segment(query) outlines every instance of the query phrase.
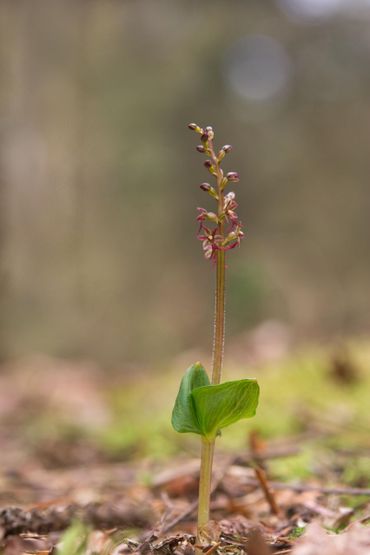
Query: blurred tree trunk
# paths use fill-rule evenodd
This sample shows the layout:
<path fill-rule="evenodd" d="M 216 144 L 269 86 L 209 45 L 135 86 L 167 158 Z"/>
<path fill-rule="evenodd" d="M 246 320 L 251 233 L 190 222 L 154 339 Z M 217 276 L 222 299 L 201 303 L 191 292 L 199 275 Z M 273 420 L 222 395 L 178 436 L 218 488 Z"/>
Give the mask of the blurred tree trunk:
<path fill-rule="evenodd" d="M 36 56 L 39 37 L 36 29 L 38 10 L 26 0 L 15 2 L 5 0 L 1 5 L 0 20 L 2 73 L 6 76 L 1 85 L 4 131 L 1 141 L 2 160 L 0 160 L 0 253 L 1 257 L 0 290 L 2 319 L 0 337 L 0 355 L 6 356 L 7 350 L 5 336 L 11 335 L 8 329 L 26 298 L 32 300 L 33 293 L 31 280 L 36 274 L 40 280 L 39 266 L 40 242 L 37 240 L 41 231 L 39 214 L 40 210 L 40 195 L 45 177 L 45 143 L 42 139 L 38 125 L 40 102 L 40 84 L 42 72 L 42 61 Z"/>
<path fill-rule="evenodd" d="M 3 169 L 3 161 L 0 157 L 0 363 L 4 361 L 7 357 L 6 324 L 6 312 L 7 290 L 7 273 L 5 253 L 6 247 L 6 235 L 7 231 L 6 218 L 6 208 L 7 204 L 6 193 L 6 182 Z M 0 149 L 2 152 L 2 141 L 0 136 Z"/>
<path fill-rule="evenodd" d="M 87 106 L 86 73 L 88 69 L 89 59 L 89 17 L 92 5 L 84 0 L 73 3 L 74 23 L 77 27 L 75 49 L 77 54 L 74 61 L 72 77 L 74 82 L 75 96 L 74 112 L 75 116 L 74 133 L 75 147 L 73 187 L 74 207 L 74 216 L 71 231 L 71 235 L 74 253 L 76 275 L 75 290 L 75 297 L 78 309 L 83 314 L 86 310 L 87 301 L 86 290 L 86 252 L 87 248 L 86 241 L 86 232 L 87 204 L 89 195 L 86 194 L 86 166 L 88 162 L 86 155 L 86 142 L 89 138 L 86 136 Z"/>

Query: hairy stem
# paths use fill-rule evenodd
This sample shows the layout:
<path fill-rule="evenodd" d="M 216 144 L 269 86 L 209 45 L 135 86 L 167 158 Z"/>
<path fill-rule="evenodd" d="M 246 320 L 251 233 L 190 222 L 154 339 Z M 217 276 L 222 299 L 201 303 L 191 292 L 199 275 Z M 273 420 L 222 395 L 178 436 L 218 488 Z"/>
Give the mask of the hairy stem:
<path fill-rule="evenodd" d="M 213 384 L 220 384 L 221 378 L 224 349 L 225 327 L 225 251 L 218 251 L 217 256 L 215 302 L 214 325 L 213 360 L 212 381 Z"/>
<path fill-rule="evenodd" d="M 214 324 L 213 357 L 212 384 L 219 384 L 221 380 L 222 369 L 224 349 L 225 329 L 225 251 L 221 250 L 217 251 L 216 272 L 215 303 Z M 224 233 L 224 223 L 221 217 L 223 211 L 224 197 L 222 188 L 223 172 L 214 150 L 213 142 L 211 142 L 211 155 L 212 161 L 216 169 L 217 190 L 218 198 L 218 214 L 219 220 L 217 233 L 222 237 Z"/>

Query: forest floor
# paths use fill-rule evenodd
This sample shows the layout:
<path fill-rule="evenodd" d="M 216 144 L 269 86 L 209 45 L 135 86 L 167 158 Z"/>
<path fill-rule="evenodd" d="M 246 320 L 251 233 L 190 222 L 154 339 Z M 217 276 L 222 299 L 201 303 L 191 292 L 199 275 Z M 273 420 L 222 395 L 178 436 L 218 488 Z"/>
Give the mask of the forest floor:
<path fill-rule="evenodd" d="M 104 375 L 94 364 L 53 359 L 40 356 L 5 364 L 0 375 L 0 503 L 0 552 L 5 555 L 32 554 L 45 555 L 194 554 L 199 463 L 197 437 L 175 434 L 169 426 L 170 412 L 182 370 L 151 376 L 137 368 L 131 371 L 131 378 L 114 373 Z M 261 363 L 256 371 L 261 387 L 261 402 L 256 420 L 241 422 L 218 440 L 213 482 L 209 539 L 203 549 L 206 554 L 368 555 L 370 551 L 370 425 L 369 420 L 370 376 L 370 345 L 364 343 L 343 349 L 316 349 L 285 357 L 277 362 Z M 230 372 L 235 377 L 242 375 L 236 363 Z"/>

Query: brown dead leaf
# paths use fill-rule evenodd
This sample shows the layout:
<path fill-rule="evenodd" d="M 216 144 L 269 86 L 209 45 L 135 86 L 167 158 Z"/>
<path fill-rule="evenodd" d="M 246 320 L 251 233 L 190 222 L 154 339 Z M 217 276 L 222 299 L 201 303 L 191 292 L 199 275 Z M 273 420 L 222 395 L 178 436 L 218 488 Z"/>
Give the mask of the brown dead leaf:
<path fill-rule="evenodd" d="M 192 495 L 195 495 L 198 489 L 198 480 L 196 477 L 189 475 L 186 476 L 178 477 L 167 483 L 164 489 L 169 496 L 174 498 Z"/>
<path fill-rule="evenodd" d="M 356 523 L 341 534 L 331 534 L 327 532 L 317 523 L 313 523 L 308 526 L 304 535 L 298 540 L 292 552 L 292 555 L 317 555 L 320 553 L 327 555 L 369 555 L 370 551 L 370 528 L 361 525 Z"/>
<path fill-rule="evenodd" d="M 232 518 L 226 519 L 222 519 L 218 524 L 220 530 L 224 535 L 231 536 L 247 537 L 248 535 L 255 526 L 255 523 L 248 519 L 240 515 Z"/>
<path fill-rule="evenodd" d="M 52 553 L 53 547 L 50 542 L 46 539 L 40 536 L 32 536 L 27 535 L 23 536 L 11 536 L 6 539 L 4 550 L 4 555 L 48 555 Z"/>

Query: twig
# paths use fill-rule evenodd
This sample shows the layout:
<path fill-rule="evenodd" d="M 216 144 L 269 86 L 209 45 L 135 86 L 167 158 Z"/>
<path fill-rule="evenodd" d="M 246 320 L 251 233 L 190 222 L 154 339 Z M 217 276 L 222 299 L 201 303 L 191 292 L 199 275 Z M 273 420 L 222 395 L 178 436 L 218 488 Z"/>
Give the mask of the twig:
<path fill-rule="evenodd" d="M 269 483 L 267 479 L 265 471 L 259 466 L 256 464 L 254 468 L 255 473 L 258 481 L 260 485 L 266 499 L 270 507 L 272 514 L 279 516 L 280 510 L 275 499 L 274 493 L 270 487 Z"/>
<path fill-rule="evenodd" d="M 249 436 L 249 442 L 252 459 L 251 465 L 254 469 L 256 477 L 260 485 L 266 500 L 270 507 L 271 514 L 278 516 L 280 512 L 279 508 L 276 502 L 274 494 L 268 482 L 266 473 L 264 469 L 264 457 L 265 445 L 258 431 L 252 430 Z"/>
<path fill-rule="evenodd" d="M 221 544 L 221 542 L 217 542 L 206 551 L 204 555 L 210 555 L 216 551 Z"/>

